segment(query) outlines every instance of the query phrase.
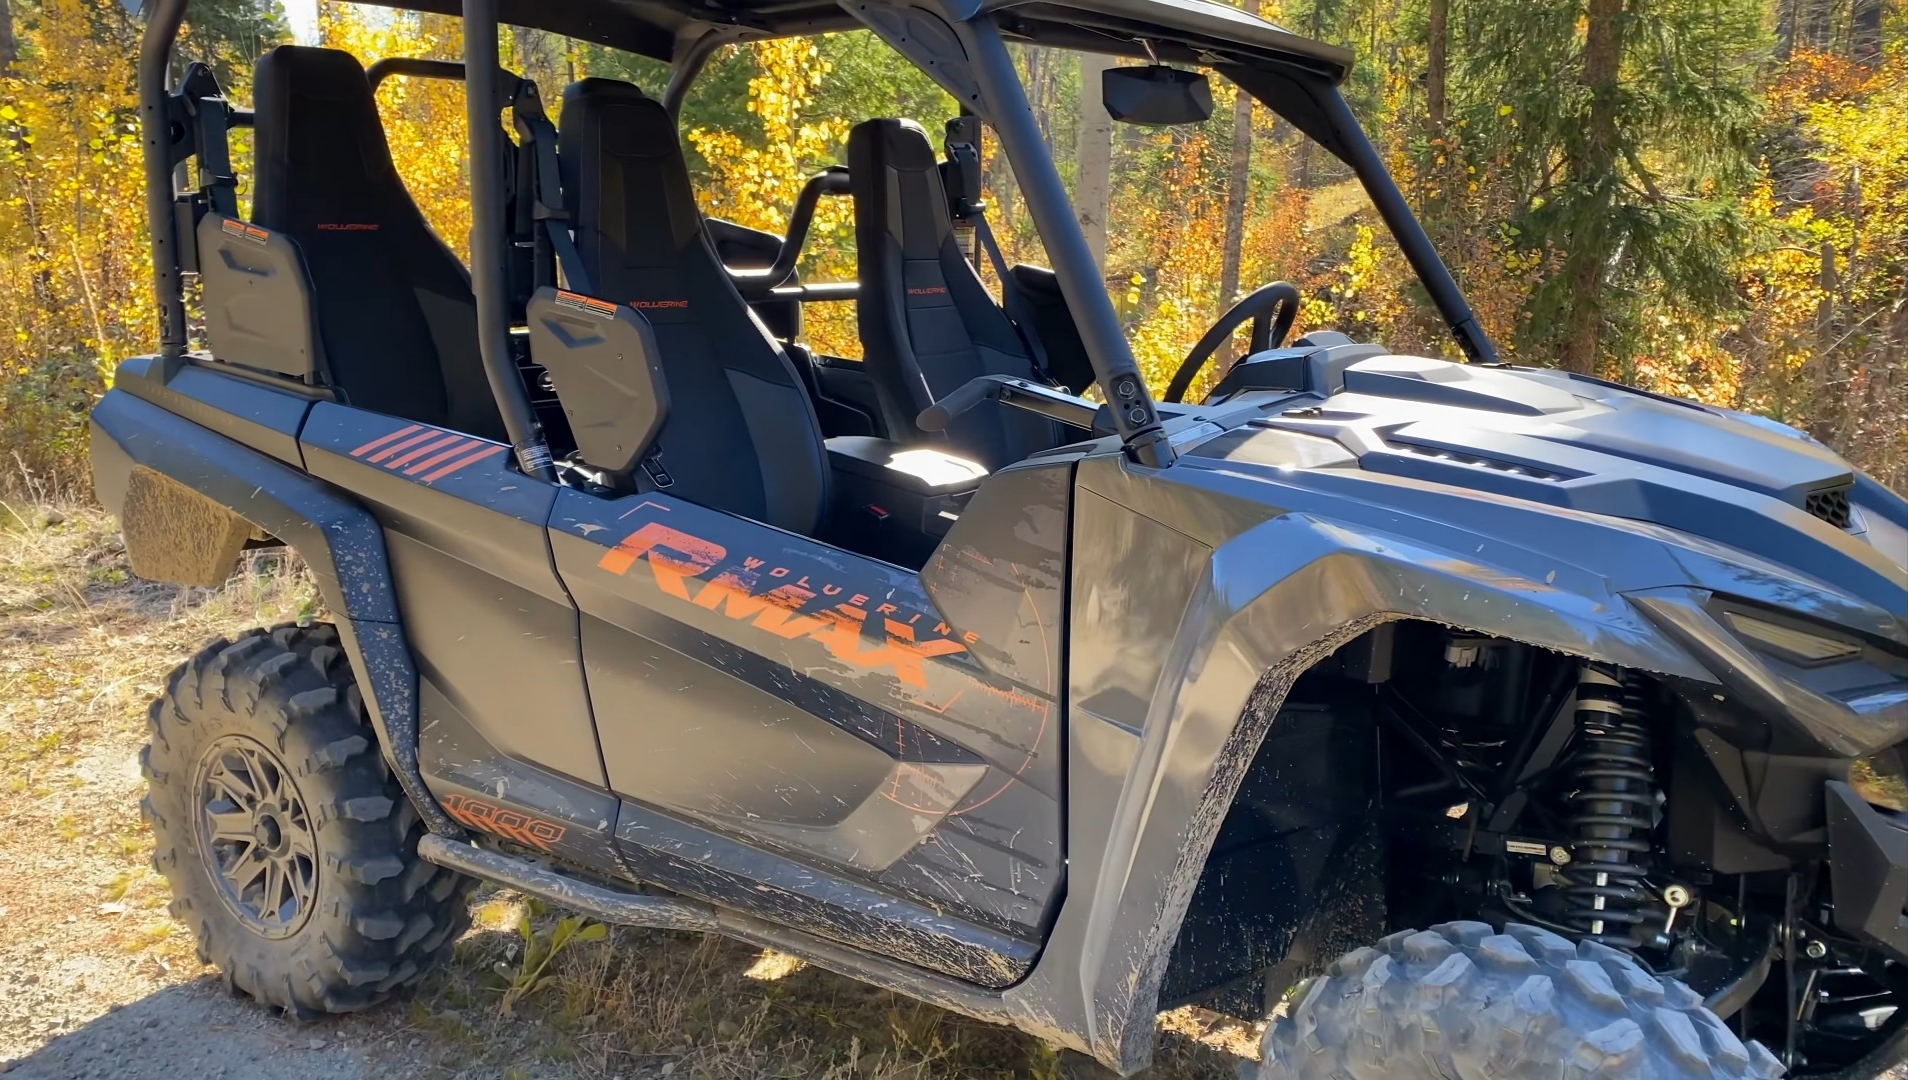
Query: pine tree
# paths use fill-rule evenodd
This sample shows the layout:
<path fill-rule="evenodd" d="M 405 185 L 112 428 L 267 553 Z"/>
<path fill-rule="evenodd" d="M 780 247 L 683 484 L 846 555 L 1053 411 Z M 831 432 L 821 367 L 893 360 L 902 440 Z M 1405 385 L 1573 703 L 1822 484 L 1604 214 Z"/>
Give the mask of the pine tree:
<path fill-rule="evenodd" d="M 1515 227 L 1559 269 L 1540 286 L 1520 340 L 1524 356 L 1552 356 L 1569 370 L 1592 372 L 1635 327 L 1643 301 L 1679 310 L 1720 313 L 1735 300 L 1732 272 L 1747 242 L 1738 201 L 1753 173 L 1752 140 L 1756 117 L 1751 78 L 1761 10 L 1753 0 L 1468 0 L 1461 49 L 1469 136 L 1487 158 L 1509 162 L 1523 203 Z"/>

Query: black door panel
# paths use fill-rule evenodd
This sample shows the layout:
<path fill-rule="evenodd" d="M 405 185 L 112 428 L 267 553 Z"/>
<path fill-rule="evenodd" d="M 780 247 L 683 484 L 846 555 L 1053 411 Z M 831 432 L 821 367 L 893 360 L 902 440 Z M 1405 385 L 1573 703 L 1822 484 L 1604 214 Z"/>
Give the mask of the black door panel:
<path fill-rule="evenodd" d="M 576 612 L 551 566 L 546 526 L 557 488 L 511 470 L 506 446 L 333 403 L 318 403 L 302 431 L 301 442 L 309 472 L 353 492 L 383 524 L 404 628 L 422 681 L 435 691 L 420 704 L 448 703 L 496 750 L 598 787 L 606 786 L 581 670 Z M 420 709 L 421 767 L 428 781 L 441 768 L 431 755 L 434 707 Z"/>
<path fill-rule="evenodd" d="M 611 788 L 636 804 L 715 828 L 787 859 L 830 869 L 1035 939 L 1059 879 L 1058 663 L 1043 654 L 1035 680 L 1025 678 L 1019 642 L 991 641 L 947 621 L 915 573 L 657 493 L 607 502 L 567 491 L 559 496 L 550 534 L 559 572 L 584 614 L 586 666 Z M 1026 600 L 1018 586 L 1007 603 L 1019 609 Z M 945 575 L 954 591 L 966 586 L 961 575 Z M 1058 576 L 1049 583 L 1057 613 Z"/>

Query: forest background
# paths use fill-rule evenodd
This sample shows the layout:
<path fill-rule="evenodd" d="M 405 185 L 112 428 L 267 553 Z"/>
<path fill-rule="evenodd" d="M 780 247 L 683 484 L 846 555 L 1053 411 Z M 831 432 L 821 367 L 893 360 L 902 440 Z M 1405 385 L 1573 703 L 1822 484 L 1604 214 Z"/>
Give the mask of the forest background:
<path fill-rule="evenodd" d="M 1359 60 L 1346 92 L 1506 359 L 1572 369 L 1770 417 L 1829 443 L 1886 484 L 1908 491 L 1908 16 L 1899 0 L 1240 0 L 1296 32 L 1352 47 Z M 1037 118 L 1077 204 L 1144 369 L 1157 386 L 1230 300 L 1268 280 L 1292 280 L 1306 295 L 1300 329 L 1332 327 L 1403 352 L 1454 355 L 1426 298 L 1346 168 L 1215 78 L 1215 114 L 1207 124 L 1163 130 L 1110 125 L 1096 102 L 1097 61 L 1037 48 L 1016 49 Z M 0 488 L 85 495 L 85 417 L 121 361 L 155 339 L 133 79 L 138 25 L 115 0 L 0 0 Z M 910 116 L 937 132 L 954 103 L 866 32 L 731 48 L 715 59 L 689 96 L 682 120 L 701 197 L 710 213 L 779 232 L 806 176 L 842 160 L 848 126 L 867 116 Z M 379 96 L 397 165 L 441 236 L 464 249 L 469 219 L 462 90 L 449 84 L 391 79 Z M 249 104 L 252 58 L 292 35 L 277 0 L 195 0 L 181 55 L 210 62 L 235 101 Z M 361 57 L 462 55 L 454 20 L 320 0 L 315 36 Z M 609 74 L 660 91 L 662 65 L 534 31 L 507 31 L 504 54 L 556 101 L 571 78 Z M 851 216 L 845 199 L 826 202 L 801 271 L 811 282 L 853 275 Z M 989 155 L 990 218 L 1011 256 L 1039 262 L 1038 242 L 1003 161 Z M 808 337 L 837 356 L 858 354 L 850 305 L 811 305 Z M 249 156 L 242 131 L 234 151 L 243 183 Z"/>

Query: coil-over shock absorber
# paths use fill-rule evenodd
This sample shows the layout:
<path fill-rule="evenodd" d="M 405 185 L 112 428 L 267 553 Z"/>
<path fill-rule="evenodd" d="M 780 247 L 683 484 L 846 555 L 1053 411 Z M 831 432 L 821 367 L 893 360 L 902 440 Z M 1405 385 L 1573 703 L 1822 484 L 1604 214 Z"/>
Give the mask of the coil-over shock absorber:
<path fill-rule="evenodd" d="M 1637 927 L 1646 919 L 1642 907 L 1648 896 L 1644 883 L 1652 848 L 1650 837 L 1657 794 L 1650 754 L 1650 736 L 1641 707 L 1642 697 L 1634 677 L 1605 664 L 1586 663 L 1580 671 L 1576 710 L 1578 749 L 1572 764 L 1575 787 L 1570 797 L 1575 812 L 1569 817 L 1572 859 L 1565 876 L 1568 920 L 1588 938 L 1614 947 L 1630 949 L 1641 945 Z"/>

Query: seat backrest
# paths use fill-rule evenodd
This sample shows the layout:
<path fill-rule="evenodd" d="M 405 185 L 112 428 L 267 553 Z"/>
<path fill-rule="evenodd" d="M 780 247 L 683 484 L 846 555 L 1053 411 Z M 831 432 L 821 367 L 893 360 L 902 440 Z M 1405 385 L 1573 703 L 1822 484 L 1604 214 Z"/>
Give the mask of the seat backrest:
<path fill-rule="evenodd" d="M 361 65 L 348 52 L 283 45 L 261 57 L 256 67 L 255 102 L 256 174 L 253 219 L 259 226 L 291 236 L 301 248 L 313 288 L 318 328 L 332 383 L 354 405 L 499 441 L 507 437 L 479 353 L 475 307 L 466 268 L 427 223 L 395 169 L 371 89 Z"/>
<path fill-rule="evenodd" d="M 910 120 L 872 119 L 854 126 L 849 139 L 849 172 L 855 207 L 859 289 L 857 311 L 866 368 L 878 387 L 890 436 L 903 441 L 936 438 L 917 429 L 918 413 L 973 378 L 987 374 L 1037 379 L 1036 367 L 1011 322 L 987 290 L 956 243 L 937 158 L 922 127 Z M 1061 442 L 1057 425 L 1037 416 L 1010 408 L 984 407 L 968 411 L 946 430 L 950 449 L 993 470 Z"/>
<path fill-rule="evenodd" d="M 672 495 L 810 536 L 820 529 L 827 501 L 827 459 L 814 409 L 791 362 L 733 287 L 704 230 L 673 119 L 663 106 L 626 82 L 591 77 L 565 90 L 560 132 L 561 167 L 579 255 L 597 297 L 635 306 L 652 325 L 672 405 L 659 441 Z"/>

